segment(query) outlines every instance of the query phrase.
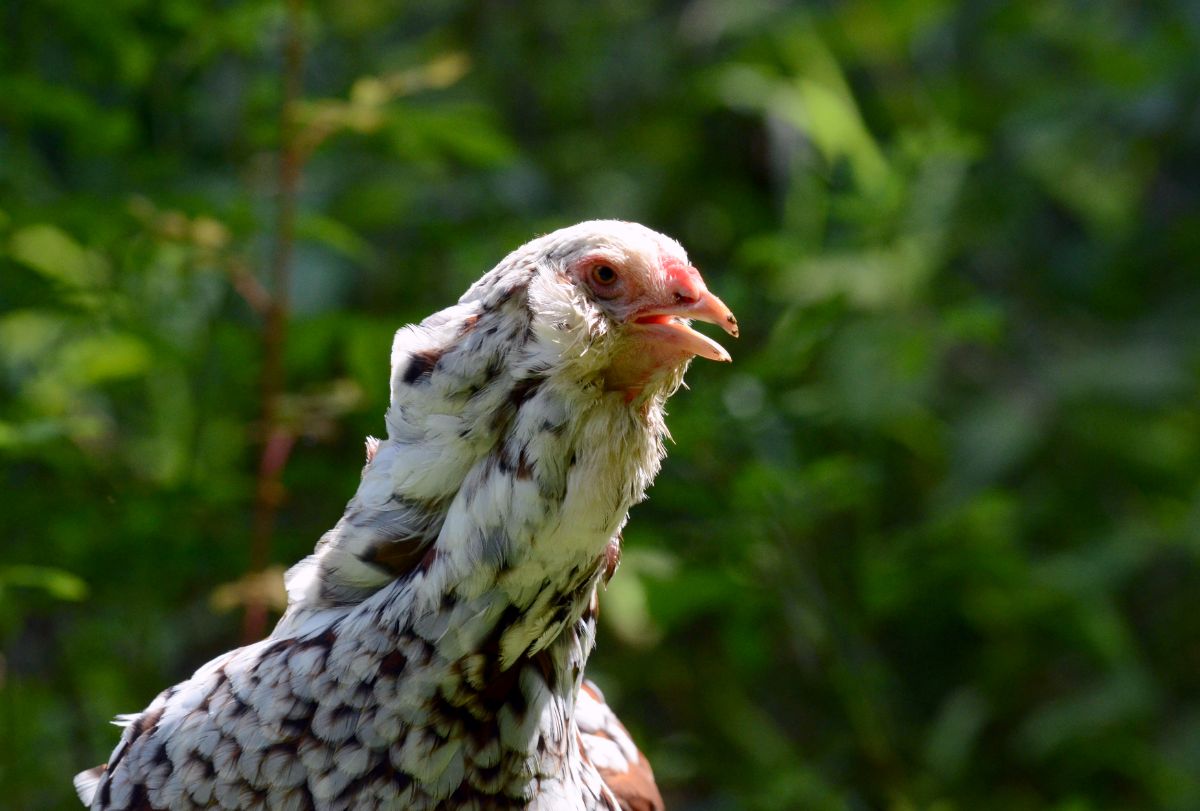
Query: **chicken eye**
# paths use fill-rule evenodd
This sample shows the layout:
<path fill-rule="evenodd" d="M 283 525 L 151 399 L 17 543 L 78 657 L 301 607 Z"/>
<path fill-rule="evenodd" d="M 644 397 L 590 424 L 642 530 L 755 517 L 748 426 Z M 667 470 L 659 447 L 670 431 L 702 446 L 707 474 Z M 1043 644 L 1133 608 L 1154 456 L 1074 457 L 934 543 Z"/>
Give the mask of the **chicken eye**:
<path fill-rule="evenodd" d="M 617 272 L 610 266 L 605 264 L 601 264 L 593 267 L 591 271 L 592 280 L 599 285 L 604 286 L 612 285 L 617 279 Z"/>

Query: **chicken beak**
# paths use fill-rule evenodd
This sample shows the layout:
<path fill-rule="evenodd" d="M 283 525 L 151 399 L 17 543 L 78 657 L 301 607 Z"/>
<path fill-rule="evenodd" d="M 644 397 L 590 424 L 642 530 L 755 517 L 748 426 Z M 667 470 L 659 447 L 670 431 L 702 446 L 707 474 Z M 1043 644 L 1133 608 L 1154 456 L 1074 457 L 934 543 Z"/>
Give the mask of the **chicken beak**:
<path fill-rule="evenodd" d="M 607 388 L 624 392 L 626 402 L 634 402 L 650 379 L 662 369 L 677 369 L 691 357 L 696 356 L 727 363 L 732 358 L 720 344 L 692 328 L 689 322 L 696 320 L 717 324 L 731 336 L 738 336 L 737 320 L 728 307 L 716 296 L 708 291 L 697 271 L 689 266 L 679 264 L 668 270 L 666 288 L 656 291 L 657 300 L 638 309 L 625 319 L 628 341 L 623 350 L 614 358 L 605 375 Z"/>
<path fill-rule="evenodd" d="M 730 362 L 731 356 L 719 343 L 691 328 L 689 321 L 694 320 L 716 324 L 734 338 L 739 334 L 736 318 L 728 307 L 715 295 L 708 291 L 695 268 L 686 267 L 672 273 L 669 293 L 675 301 L 670 305 L 643 310 L 632 320 L 639 328 L 653 333 L 659 351 L 672 349 L 684 353 L 722 362 Z"/>

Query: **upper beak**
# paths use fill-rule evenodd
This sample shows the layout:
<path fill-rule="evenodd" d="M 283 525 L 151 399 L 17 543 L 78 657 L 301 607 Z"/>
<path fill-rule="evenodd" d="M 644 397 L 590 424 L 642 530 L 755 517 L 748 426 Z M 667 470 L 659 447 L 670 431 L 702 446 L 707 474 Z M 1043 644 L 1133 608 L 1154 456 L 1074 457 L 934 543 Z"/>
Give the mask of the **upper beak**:
<path fill-rule="evenodd" d="M 670 294 L 675 301 L 665 306 L 652 306 L 637 313 L 632 320 L 634 324 L 655 331 L 659 342 L 691 354 L 722 362 L 730 362 L 731 356 L 720 344 L 690 327 L 686 320 L 699 320 L 719 325 L 725 332 L 734 337 L 738 336 L 737 321 L 730 309 L 715 295 L 708 290 L 696 270 L 689 267 L 684 269 L 675 269 L 671 276 Z"/>

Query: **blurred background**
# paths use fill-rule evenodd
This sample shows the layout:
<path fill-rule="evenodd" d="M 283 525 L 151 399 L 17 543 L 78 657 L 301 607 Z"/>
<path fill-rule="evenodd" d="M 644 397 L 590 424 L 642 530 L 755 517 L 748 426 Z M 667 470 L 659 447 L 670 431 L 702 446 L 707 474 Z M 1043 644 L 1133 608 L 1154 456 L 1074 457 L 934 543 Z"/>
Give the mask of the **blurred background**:
<path fill-rule="evenodd" d="M 673 450 L 648 502 L 633 510 L 623 567 L 603 600 L 601 641 L 589 670 L 645 748 L 672 810 L 1200 809 L 1200 6 L 1192 2 L 864 0 L 814 3 L 626 0 L 392 4 L 373 0 L 8 0 L 0 11 L 0 807 L 74 810 L 71 775 L 106 758 L 118 736 L 109 718 L 138 708 L 216 653 L 266 632 L 279 611 L 279 572 L 308 552 L 356 488 L 364 435 L 382 433 L 391 332 L 449 303 L 507 252 L 536 234 L 589 217 L 631 218 L 678 237 L 744 327 L 732 367 L 698 363 L 672 406 Z"/>

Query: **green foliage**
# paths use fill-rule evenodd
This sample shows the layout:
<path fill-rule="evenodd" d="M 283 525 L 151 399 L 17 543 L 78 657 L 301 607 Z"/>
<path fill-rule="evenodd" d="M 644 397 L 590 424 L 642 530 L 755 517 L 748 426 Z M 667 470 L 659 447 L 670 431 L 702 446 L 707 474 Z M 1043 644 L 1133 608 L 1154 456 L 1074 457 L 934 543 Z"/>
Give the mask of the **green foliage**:
<path fill-rule="evenodd" d="M 337 518 L 358 477 L 361 436 L 381 431 L 390 331 L 452 301 L 482 270 L 535 233 L 592 216 L 635 219 L 679 237 L 745 327 L 732 367 L 697 364 L 672 408 L 673 452 L 649 502 L 635 509 L 592 671 L 647 750 L 673 809 L 1107 810 L 1200 808 L 1200 616 L 1193 603 L 1200 584 L 1200 183 L 1196 110 L 1200 21 L 1190 3 L 896 1 L 883 3 L 572 3 L 391 5 L 348 0 L 304 6 L 305 95 L 291 132 L 303 154 L 282 419 L 296 435 L 271 562 L 296 561 Z M 262 324 L 256 294 L 274 244 L 284 6 L 274 0 L 93 3 L 63 0 L 5 7 L 0 64 L 0 480 L 0 793 L 7 809 L 75 809 L 70 775 L 105 758 L 117 738 L 107 719 L 134 710 L 238 639 L 237 616 L 218 607 L 264 584 L 246 579 L 257 455 Z"/>

